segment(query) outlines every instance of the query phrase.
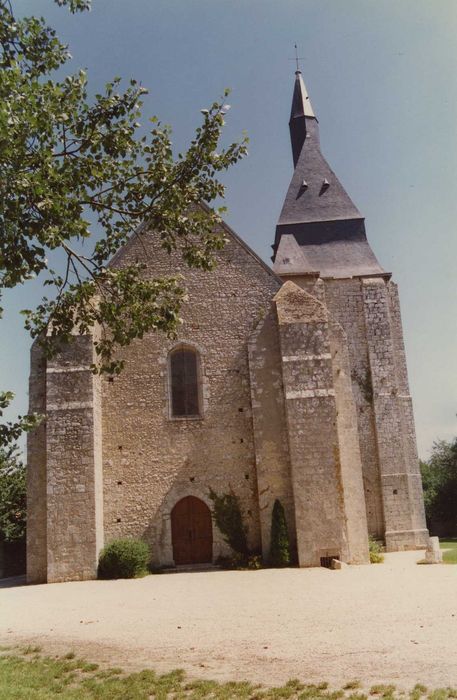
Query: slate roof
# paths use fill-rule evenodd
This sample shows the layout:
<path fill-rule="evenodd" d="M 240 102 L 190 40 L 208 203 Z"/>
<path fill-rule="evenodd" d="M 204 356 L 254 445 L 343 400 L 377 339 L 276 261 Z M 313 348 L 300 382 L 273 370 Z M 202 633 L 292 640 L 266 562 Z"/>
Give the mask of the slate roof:
<path fill-rule="evenodd" d="M 364 219 L 320 151 L 319 127 L 301 73 L 297 70 L 295 80 L 290 120 L 289 124 L 294 165 L 294 171 L 278 222 L 274 250 L 274 269 L 277 274 L 299 274 L 319 271 L 322 277 L 344 277 L 385 274 L 375 257 L 366 239 Z M 298 249 L 293 246 L 292 237 Z M 288 237 L 282 242 L 283 235 Z"/>
<path fill-rule="evenodd" d="M 305 138 L 306 131 L 305 118 L 316 118 L 300 71 L 297 71 L 294 87 L 289 125 L 291 138 L 294 166 L 296 166 Z"/>

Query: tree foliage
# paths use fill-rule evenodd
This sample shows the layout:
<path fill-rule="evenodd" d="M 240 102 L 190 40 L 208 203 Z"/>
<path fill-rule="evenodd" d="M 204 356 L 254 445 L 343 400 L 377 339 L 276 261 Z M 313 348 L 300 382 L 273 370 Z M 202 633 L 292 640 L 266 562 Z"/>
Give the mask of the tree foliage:
<path fill-rule="evenodd" d="M 26 518 L 26 499 L 25 468 L 18 456 L 18 451 L 16 447 L 4 448 L 0 447 L 0 541 L 12 541 L 21 539 L 25 536 Z"/>
<path fill-rule="evenodd" d="M 427 519 L 429 526 L 433 530 L 433 523 L 444 523 L 452 530 L 446 534 L 457 534 L 457 437 L 449 442 L 441 440 L 434 443 L 430 459 L 421 463 L 421 470 L 424 493 L 424 499 Z"/>
<path fill-rule="evenodd" d="M 34 337 L 39 336 L 49 355 L 55 351 L 56 340 L 70 342 L 75 329 L 86 334 L 95 324 L 101 328 L 101 336 L 95 344 L 98 359 L 93 371 L 120 372 L 123 362 L 114 358 L 115 349 L 152 330 L 175 334 L 185 290 L 178 275 L 152 279 L 144 274 L 144 265 L 138 262 L 120 270 L 108 262 L 132 235 L 142 238 L 146 230 L 153 230 L 166 251 L 178 250 L 188 265 L 209 271 L 214 265 L 214 253 L 224 245 L 224 238 L 216 229 L 223 208 L 200 207 L 224 196 L 224 187 L 217 177 L 246 153 L 246 141 L 218 148 L 226 110 L 225 97 L 202 111 L 202 121 L 186 153 L 173 156 L 170 128 L 151 116 L 147 133 L 140 123 L 144 88 L 133 79 L 124 89 L 118 76 L 107 84 L 103 92 L 90 97 L 86 73 L 82 70 L 59 81 L 54 71 L 64 67 L 69 58 L 68 50 L 44 20 L 35 17 L 15 18 L 10 0 L 0 0 L 0 289 L 11 288 L 39 275 L 50 292 L 35 309 L 24 310 L 26 327 Z M 90 0 L 54 0 L 74 13 L 90 8 Z M 62 252 L 63 266 L 56 270 L 48 262 L 54 250 Z"/>
<path fill-rule="evenodd" d="M 3 448 L 11 447 L 24 431 L 28 431 L 35 427 L 42 417 L 35 415 L 27 415 L 25 416 L 18 416 L 17 421 L 9 421 L 5 423 L 0 423 L 0 449 Z M 13 393 L 9 391 L 4 392 L 0 392 L 0 419 L 2 419 L 5 409 L 7 409 L 14 397 Z"/>

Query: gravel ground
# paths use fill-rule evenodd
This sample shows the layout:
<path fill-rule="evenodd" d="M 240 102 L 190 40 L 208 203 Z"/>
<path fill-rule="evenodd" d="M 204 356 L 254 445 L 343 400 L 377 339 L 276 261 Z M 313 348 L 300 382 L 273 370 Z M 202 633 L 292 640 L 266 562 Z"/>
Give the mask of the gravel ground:
<path fill-rule="evenodd" d="M 430 687 L 457 685 L 457 566 L 416 566 L 422 552 L 390 553 L 382 565 L 348 567 L 340 571 L 321 569 L 296 569 L 229 572 L 217 571 L 156 575 L 137 580 L 93 581 L 34 586 L 18 586 L 0 589 L 0 643 L 5 644 L 39 644 L 45 652 L 65 653 L 71 650 L 89 659 L 133 669 L 152 667 L 161 672 L 183 667 L 191 676 L 221 680 L 247 680 L 275 686 L 295 677 L 306 682 L 328 681 L 335 687 L 357 678 L 365 685 L 382 682 L 409 688 L 419 681 Z"/>

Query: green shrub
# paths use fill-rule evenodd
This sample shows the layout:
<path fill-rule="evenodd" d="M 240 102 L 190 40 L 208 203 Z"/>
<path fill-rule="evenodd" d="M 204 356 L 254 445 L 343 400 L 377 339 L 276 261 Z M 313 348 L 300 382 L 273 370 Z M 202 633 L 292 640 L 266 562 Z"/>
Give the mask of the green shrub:
<path fill-rule="evenodd" d="M 257 554 L 252 554 L 248 557 L 247 564 L 247 568 L 251 570 L 258 570 L 263 568 L 263 563 L 261 555 Z"/>
<path fill-rule="evenodd" d="M 243 523 L 239 502 L 237 496 L 233 493 L 218 495 L 214 491 L 210 490 L 209 496 L 213 502 L 213 513 L 217 527 L 223 535 L 225 540 L 235 552 L 246 557 L 248 553 L 246 534 L 246 528 Z"/>
<path fill-rule="evenodd" d="M 284 509 L 280 501 L 276 499 L 274 505 L 272 513 L 271 535 L 270 558 L 271 565 L 275 567 L 282 567 L 289 566 L 291 562 L 290 543 L 285 516 Z"/>
<path fill-rule="evenodd" d="M 384 556 L 382 552 L 382 545 L 376 540 L 370 536 L 368 541 L 369 543 L 369 549 L 370 563 L 382 563 L 384 560 Z"/>
<path fill-rule="evenodd" d="M 221 556 L 216 560 L 217 565 L 226 570 L 258 570 L 263 568 L 262 557 L 257 554 L 252 554 L 246 555 L 236 552 L 229 556 Z"/>
<path fill-rule="evenodd" d="M 247 568 L 247 556 L 237 552 L 234 552 L 230 555 L 226 556 L 223 555 L 219 556 L 216 562 L 217 565 L 226 570 L 242 570 Z"/>
<path fill-rule="evenodd" d="M 118 539 L 107 545 L 101 552 L 99 557 L 98 572 L 98 577 L 102 579 L 133 578 L 147 574 L 147 567 L 149 556 L 149 550 L 148 546 L 144 541 L 131 539 Z"/>

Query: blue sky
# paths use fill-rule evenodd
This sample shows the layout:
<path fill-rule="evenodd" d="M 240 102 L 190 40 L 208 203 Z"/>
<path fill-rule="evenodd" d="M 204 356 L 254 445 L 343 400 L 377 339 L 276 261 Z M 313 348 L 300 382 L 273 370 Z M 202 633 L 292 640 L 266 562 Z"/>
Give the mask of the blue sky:
<path fill-rule="evenodd" d="M 91 89 L 98 90 L 115 75 L 138 78 L 150 91 L 144 106 L 145 118 L 154 114 L 173 127 L 176 150 L 185 148 L 199 122 L 200 110 L 219 97 L 226 86 L 232 88 L 225 140 L 233 140 L 246 130 L 250 138 L 249 156 L 226 175 L 228 222 L 265 261 L 270 258 L 275 226 L 292 171 L 288 122 L 294 75 L 293 44 L 298 42 L 303 75 L 320 125 L 322 150 L 366 220 L 368 238 L 379 260 L 399 284 L 411 389 L 413 397 L 420 455 L 427 456 L 433 440 L 455 436 L 457 403 L 456 341 L 457 177 L 457 3 L 453 0 L 225 0 L 93 0 L 92 12 L 74 16 L 47 0 L 13 0 L 17 13 L 43 15 L 70 46 L 73 59 L 66 72 L 87 68 Z M 39 290 L 33 283 L 6 295 L 6 318 L 1 322 L 0 387 L 16 391 L 15 411 L 26 412 L 29 339 L 16 312 L 39 301 Z"/>

